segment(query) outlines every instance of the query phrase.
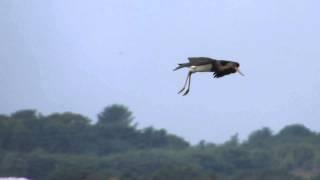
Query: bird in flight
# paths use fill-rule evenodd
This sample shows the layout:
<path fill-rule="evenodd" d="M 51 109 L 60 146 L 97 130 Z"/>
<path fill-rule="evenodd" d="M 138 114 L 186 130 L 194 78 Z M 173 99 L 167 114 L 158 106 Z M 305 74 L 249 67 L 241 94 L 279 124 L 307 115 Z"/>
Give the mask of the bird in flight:
<path fill-rule="evenodd" d="M 244 76 L 244 74 L 239 70 L 240 64 L 236 62 L 225 60 L 218 60 L 206 57 L 190 57 L 188 58 L 189 62 L 187 63 L 181 63 L 173 70 L 175 71 L 182 68 L 189 68 L 189 71 L 183 87 L 178 93 L 182 93 L 185 89 L 188 83 L 188 85 L 187 89 L 184 93 L 183 96 L 187 95 L 190 91 L 191 77 L 192 74 L 198 72 L 213 72 L 214 79 L 215 78 L 219 78 L 224 76 L 227 75 L 238 72 L 240 75 Z"/>

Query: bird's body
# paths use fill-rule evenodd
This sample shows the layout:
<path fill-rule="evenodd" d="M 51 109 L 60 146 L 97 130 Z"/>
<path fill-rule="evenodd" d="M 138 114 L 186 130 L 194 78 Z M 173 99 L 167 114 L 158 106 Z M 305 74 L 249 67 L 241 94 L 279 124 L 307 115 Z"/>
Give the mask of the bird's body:
<path fill-rule="evenodd" d="M 195 73 L 196 72 L 211 72 L 212 70 L 213 65 L 211 64 L 206 64 L 208 65 L 203 65 L 197 66 L 193 65 L 189 67 L 191 72 Z"/>
<path fill-rule="evenodd" d="M 189 62 L 187 63 L 180 63 L 178 67 L 174 69 L 174 71 L 183 68 L 189 68 L 189 72 L 185 83 L 184 86 L 179 92 L 180 93 L 184 90 L 189 80 L 188 88 L 183 95 L 184 95 L 188 94 L 190 87 L 191 80 L 191 76 L 193 73 L 200 72 L 213 72 L 214 78 L 219 78 L 232 73 L 238 72 L 242 75 L 244 75 L 240 72 L 239 68 L 240 64 L 236 62 L 225 60 L 218 60 L 210 58 L 204 57 L 190 57 L 188 58 Z"/>

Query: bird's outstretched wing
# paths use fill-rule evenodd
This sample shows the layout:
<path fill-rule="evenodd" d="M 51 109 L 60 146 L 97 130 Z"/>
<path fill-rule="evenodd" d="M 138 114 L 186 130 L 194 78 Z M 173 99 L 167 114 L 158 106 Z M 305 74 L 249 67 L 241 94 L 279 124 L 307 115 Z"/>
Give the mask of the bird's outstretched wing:
<path fill-rule="evenodd" d="M 205 57 L 189 57 L 188 59 L 190 63 L 190 65 L 194 65 L 196 66 L 210 64 L 216 61 L 216 60 L 211 58 Z"/>
<path fill-rule="evenodd" d="M 219 78 L 224 76 L 235 72 L 235 70 L 233 69 L 224 69 L 226 70 L 219 71 L 215 71 L 213 75 L 214 75 L 214 78 Z"/>

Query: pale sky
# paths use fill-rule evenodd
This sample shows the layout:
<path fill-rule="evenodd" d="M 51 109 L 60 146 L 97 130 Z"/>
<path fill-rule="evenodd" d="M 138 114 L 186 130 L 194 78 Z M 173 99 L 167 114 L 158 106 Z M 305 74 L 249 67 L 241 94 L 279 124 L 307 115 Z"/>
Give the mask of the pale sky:
<path fill-rule="evenodd" d="M 275 132 L 287 125 L 295 123 L 303 124 L 315 131 L 320 131 L 320 10 L 320 0 L 271 0 L 267 1 L 249 0 L 75 0 L 0 0 L 0 113 L 7 114 L 23 109 L 35 109 L 44 114 L 69 111 L 82 114 L 96 121 L 96 115 L 106 106 L 116 103 L 125 104 L 134 114 L 135 120 L 141 128 L 148 126 L 165 129 L 194 143 L 203 139 L 210 142 L 222 143 L 236 133 L 243 139 L 254 130 L 269 126 Z M 205 56 L 220 59 L 227 59 L 240 62 L 245 77 L 235 74 L 219 79 L 214 79 L 211 73 L 194 74 L 191 90 L 188 96 L 184 97 L 177 94 L 184 82 L 188 70 L 172 71 L 178 63 L 187 61 L 189 56 Z"/>

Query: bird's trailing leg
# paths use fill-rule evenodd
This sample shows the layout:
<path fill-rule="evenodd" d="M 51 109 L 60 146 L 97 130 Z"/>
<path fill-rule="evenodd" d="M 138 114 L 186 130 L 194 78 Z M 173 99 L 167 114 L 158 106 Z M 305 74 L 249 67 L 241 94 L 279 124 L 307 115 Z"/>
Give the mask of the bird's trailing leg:
<path fill-rule="evenodd" d="M 189 82 L 188 83 L 188 87 L 184 94 L 182 95 L 184 96 L 188 94 L 190 90 L 191 80 L 191 78 L 192 72 L 189 72 L 188 77 Z"/>
<path fill-rule="evenodd" d="M 186 79 L 183 87 L 178 93 L 179 94 L 184 91 L 185 88 L 187 84 L 190 74 L 190 72 L 189 72 Z"/>

